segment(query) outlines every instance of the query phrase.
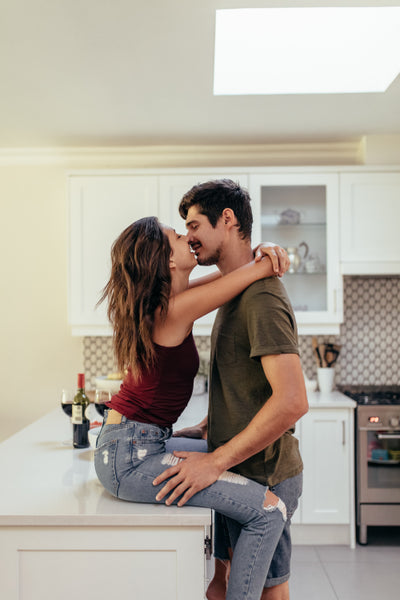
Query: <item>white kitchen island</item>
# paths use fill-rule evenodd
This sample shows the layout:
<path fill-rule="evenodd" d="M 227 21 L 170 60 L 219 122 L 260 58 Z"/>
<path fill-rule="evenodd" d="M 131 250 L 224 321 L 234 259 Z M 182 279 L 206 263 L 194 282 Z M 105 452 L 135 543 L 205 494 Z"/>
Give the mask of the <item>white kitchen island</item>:
<path fill-rule="evenodd" d="M 210 534 L 211 510 L 201 508 L 138 504 L 121 501 L 108 494 L 97 480 L 93 465 L 93 449 L 72 449 L 72 433 L 70 421 L 59 408 L 0 444 L 1 493 L 0 500 L 0 600 L 70 600 L 78 595 L 88 599 L 107 600 L 115 596 L 127 597 L 131 600 L 203 600 L 205 583 L 204 541 Z M 354 431 L 353 416 L 355 402 L 335 390 L 328 394 L 308 392 L 310 410 L 296 425 L 296 436 L 299 440 L 304 464 L 304 492 L 292 522 L 293 542 L 299 544 L 337 544 L 355 546 L 354 499 Z M 192 425 L 200 421 L 207 412 L 207 395 L 193 396 L 176 427 Z"/>
<path fill-rule="evenodd" d="M 112 598 L 128 598 L 132 600 L 203 600 L 205 581 L 204 545 L 206 536 L 210 536 L 211 511 L 203 508 L 140 504 L 125 502 L 112 497 L 99 483 L 94 470 L 92 449 L 73 449 L 71 423 L 60 407 L 0 444 L 1 493 L 0 498 L 0 599 L 5 600 L 70 600 L 74 598 L 105 600 Z M 206 405 L 204 398 L 199 398 L 199 409 Z"/>

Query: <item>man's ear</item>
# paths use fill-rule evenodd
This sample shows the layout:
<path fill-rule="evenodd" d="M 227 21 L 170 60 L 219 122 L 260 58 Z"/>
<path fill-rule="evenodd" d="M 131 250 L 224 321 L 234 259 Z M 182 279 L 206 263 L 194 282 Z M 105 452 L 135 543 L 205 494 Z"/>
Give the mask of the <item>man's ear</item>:
<path fill-rule="evenodd" d="M 229 208 L 225 208 L 223 211 L 221 216 L 224 224 L 229 226 L 231 227 L 237 224 L 237 219 L 235 214 L 233 210 Z"/>

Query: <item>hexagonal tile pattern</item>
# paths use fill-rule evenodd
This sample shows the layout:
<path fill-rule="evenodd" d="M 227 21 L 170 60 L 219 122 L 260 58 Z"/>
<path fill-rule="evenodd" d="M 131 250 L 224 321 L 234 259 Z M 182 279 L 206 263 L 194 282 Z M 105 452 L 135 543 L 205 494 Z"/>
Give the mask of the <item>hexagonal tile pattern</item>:
<path fill-rule="evenodd" d="M 335 380 L 338 385 L 400 385 L 400 277 L 344 277 L 344 322 L 341 327 L 339 336 L 317 336 L 318 343 L 329 342 L 341 345 L 341 352 L 335 367 Z M 85 337 L 83 343 L 84 363 L 87 381 L 94 386 L 95 376 L 105 375 L 116 370 L 113 357 L 112 342 L 111 337 Z M 310 336 L 300 336 L 299 341 L 300 355 L 303 369 L 309 379 L 315 379 L 317 366 L 313 354 Z M 208 336 L 197 336 L 196 340 L 198 351 L 208 351 L 210 346 Z"/>

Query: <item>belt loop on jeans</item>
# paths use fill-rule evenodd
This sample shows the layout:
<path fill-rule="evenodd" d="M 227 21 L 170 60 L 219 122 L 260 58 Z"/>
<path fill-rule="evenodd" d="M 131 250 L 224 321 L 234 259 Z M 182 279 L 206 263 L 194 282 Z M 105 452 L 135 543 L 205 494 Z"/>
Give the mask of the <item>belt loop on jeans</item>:
<path fill-rule="evenodd" d="M 122 420 L 123 415 L 122 415 L 114 409 L 110 409 L 107 414 L 106 421 L 106 425 L 113 424 L 120 424 Z"/>

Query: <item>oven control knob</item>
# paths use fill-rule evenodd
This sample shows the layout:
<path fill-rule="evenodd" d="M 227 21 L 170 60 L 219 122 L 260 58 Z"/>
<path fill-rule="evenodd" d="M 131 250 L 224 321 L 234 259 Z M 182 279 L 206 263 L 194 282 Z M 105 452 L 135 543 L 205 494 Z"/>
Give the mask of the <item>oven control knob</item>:
<path fill-rule="evenodd" d="M 389 419 L 389 423 L 391 427 L 398 427 L 400 423 L 400 418 L 398 417 L 392 417 Z"/>

